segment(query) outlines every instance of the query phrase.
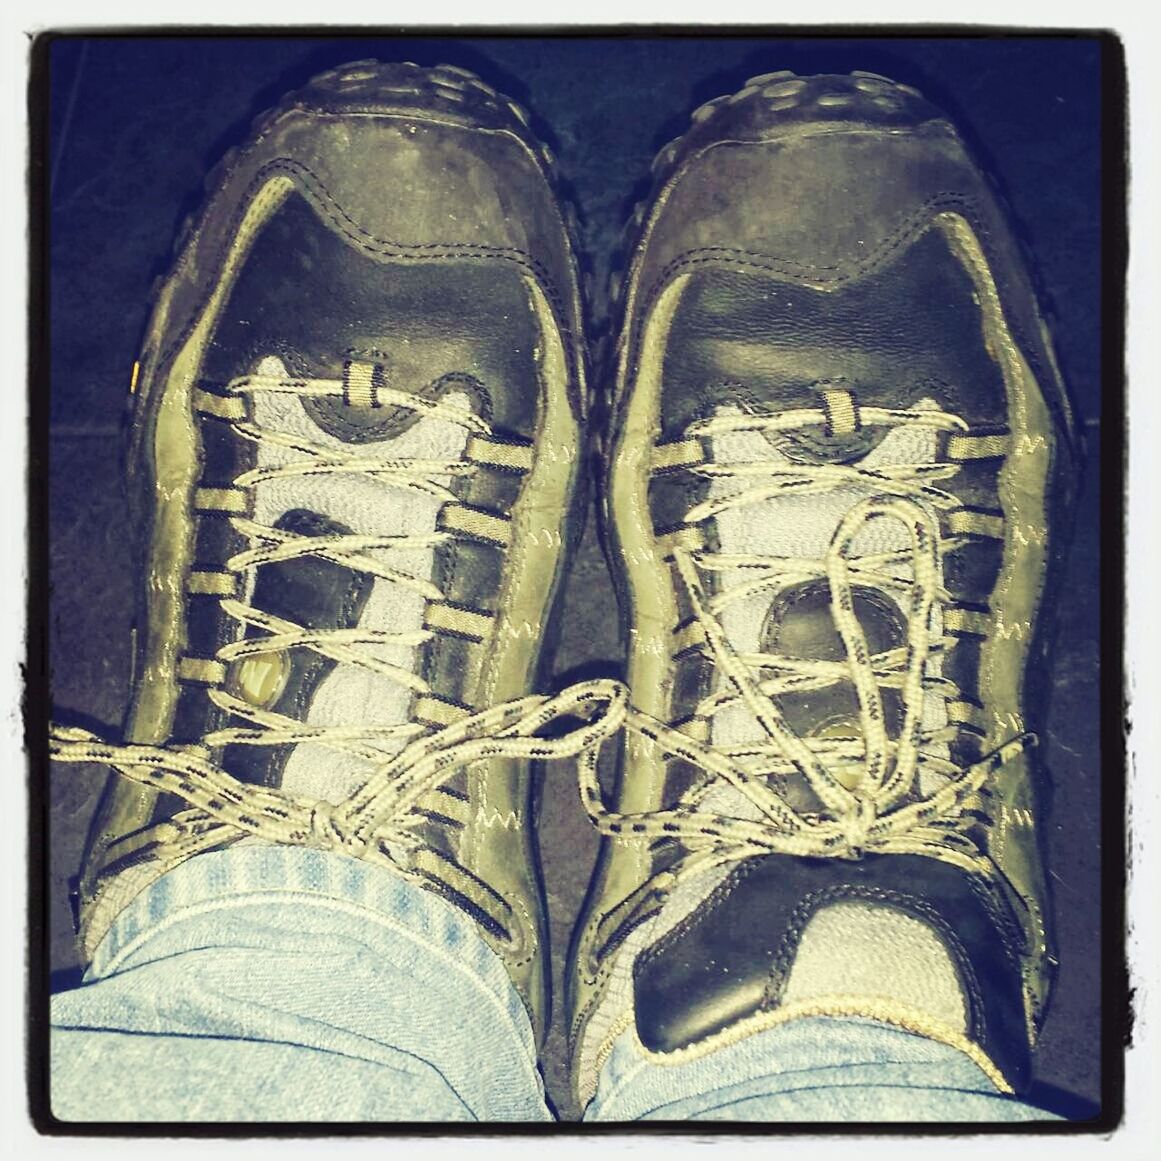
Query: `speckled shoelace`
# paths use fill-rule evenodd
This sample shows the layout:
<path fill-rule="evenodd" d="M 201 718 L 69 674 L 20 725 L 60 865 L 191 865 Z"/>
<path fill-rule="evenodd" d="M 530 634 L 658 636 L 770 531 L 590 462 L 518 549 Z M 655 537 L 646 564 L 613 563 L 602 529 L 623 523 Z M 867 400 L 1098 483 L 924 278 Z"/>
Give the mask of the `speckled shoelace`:
<path fill-rule="evenodd" d="M 784 495 L 805 495 L 853 485 L 875 493 L 854 503 L 842 519 L 822 560 L 719 553 L 673 544 L 672 557 L 702 635 L 699 646 L 729 683 L 703 699 L 692 716 L 704 724 L 729 707 L 743 704 L 767 735 L 762 741 L 713 747 L 676 728 L 631 709 L 625 726 L 668 757 L 683 759 L 710 774 L 664 810 L 618 813 L 604 799 L 592 762 L 581 762 L 581 789 L 587 811 L 600 832 L 630 841 L 678 840 L 685 853 L 624 902 L 628 908 L 669 885 L 683 869 L 716 865 L 775 852 L 795 856 L 857 857 L 864 852 L 923 854 L 994 878 L 994 867 L 965 832 L 975 811 L 985 816 L 990 774 L 1037 741 L 1033 734 L 1020 734 L 965 768 L 930 750 L 955 738 L 960 726 L 923 727 L 924 697 L 932 690 L 947 699 L 963 697 L 953 681 L 925 673 L 929 655 L 956 643 L 951 636 L 932 641 L 932 609 L 949 598 L 939 582 L 941 554 L 964 542 L 958 535 L 941 536 L 938 511 L 959 508 L 962 501 L 935 485 L 959 472 L 958 463 L 896 464 L 874 467 L 829 463 L 804 465 L 773 461 L 714 463 L 703 450 L 710 437 L 735 432 L 787 432 L 802 428 L 833 427 L 836 415 L 863 426 L 927 425 L 941 432 L 968 432 L 966 421 L 937 409 L 898 410 L 866 407 L 855 413 L 846 399 L 835 399 L 824 408 L 792 410 L 775 416 L 723 416 L 697 421 L 685 433 L 704 461 L 689 468 L 706 478 L 742 480 L 742 490 L 706 499 L 687 512 L 685 525 Z M 771 592 L 821 578 L 829 585 L 833 620 L 845 647 L 845 660 L 787 658 L 774 653 L 739 654 L 726 635 L 718 616 L 729 604 L 762 590 Z M 819 691 L 840 682 L 853 684 L 858 700 L 861 732 L 850 736 L 798 737 L 775 701 L 780 694 Z M 854 581 L 901 593 L 907 616 L 907 644 L 872 655 L 852 603 Z M 909 548 L 852 558 L 851 546 L 869 520 L 897 520 L 910 534 Z M 702 810 L 700 803 L 719 778 L 731 784 L 758 812 L 753 820 Z M 798 774 L 823 806 L 817 814 L 798 812 L 771 784 L 773 776 Z M 883 687 L 899 690 L 905 716 L 897 737 L 889 737 L 881 696 Z M 710 596 L 703 576 L 745 570 L 748 579 Z M 933 792 L 920 792 L 920 773 L 937 774 Z"/>
<path fill-rule="evenodd" d="M 225 574 L 199 574 L 200 591 L 217 595 L 223 613 L 259 633 L 222 645 L 215 658 L 196 661 L 214 706 L 251 724 L 214 730 L 192 745 L 111 743 L 82 728 L 55 725 L 50 732 L 50 756 L 63 763 L 104 763 L 129 780 L 179 797 L 191 806 L 136 836 L 134 861 L 155 860 L 166 870 L 194 855 L 250 836 L 271 842 L 322 848 L 447 880 L 487 911 L 501 905 L 464 872 L 425 847 L 413 829 L 427 817 L 415 808 L 423 796 L 466 765 L 493 758 L 544 759 L 572 757 L 595 749 L 622 726 L 628 693 L 618 682 L 584 682 L 554 697 L 528 696 L 469 713 L 442 727 L 414 721 L 393 725 L 311 725 L 250 703 L 226 687 L 231 663 L 303 649 L 390 677 L 421 696 L 432 691 L 420 675 L 367 653 L 363 646 L 419 646 L 434 635 L 426 629 L 402 634 L 365 629 L 309 630 L 257 608 L 231 594 L 245 591 L 242 575 L 263 564 L 313 556 L 405 586 L 429 600 L 443 600 L 440 590 L 430 581 L 395 568 L 369 554 L 377 550 L 431 549 L 454 538 L 455 529 L 419 535 L 297 535 L 255 521 L 244 513 L 246 491 L 267 480 L 330 473 L 362 473 L 455 505 L 458 496 L 436 478 L 466 475 L 477 467 L 470 459 L 445 462 L 376 458 L 261 427 L 250 419 L 242 396 L 262 392 L 290 393 L 302 397 L 341 397 L 346 403 L 390 404 L 464 426 L 487 444 L 481 454 L 507 460 L 531 455 L 528 448 L 498 440 L 483 419 L 464 409 L 379 385 L 357 367 L 339 380 L 253 374 L 233 380 L 220 392 L 194 391 L 196 410 L 224 421 L 244 440 L 277 445 L 302 456 L 292 463 L 244 472 L 230 489 L 200 489 L 197 507 L 222 510 L 251 546 L 228 560 Z M 210 758 L 213 750 L 235 745 L 284 746 L 310 742 L 354 755 L 370 764 L 363 786 L 337 805 L 238 780 Z M 564 718 L 581 719 L 554 737 L 538 735 Z"/>

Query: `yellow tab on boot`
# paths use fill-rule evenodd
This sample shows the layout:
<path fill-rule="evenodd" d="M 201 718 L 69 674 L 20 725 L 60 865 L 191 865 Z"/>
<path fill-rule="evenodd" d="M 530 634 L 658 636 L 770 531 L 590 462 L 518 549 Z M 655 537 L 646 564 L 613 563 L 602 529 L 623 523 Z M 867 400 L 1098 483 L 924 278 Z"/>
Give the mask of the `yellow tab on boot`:
<path fill-rule="evenodd" d="M 822 393 L 825 415 L 830 435 L 848 435 L 860 429 L 860 425 L 858 406 L 851 392 L 841 390 L 824 390 Z"/>
<path fill-rule="evenodd" d="M 425 628 L 445 632 L 479 642 L 490 636 L 494 621 L 490 615 L 448 604 L 431 602 L 427 606 L 424 617 Z"/>

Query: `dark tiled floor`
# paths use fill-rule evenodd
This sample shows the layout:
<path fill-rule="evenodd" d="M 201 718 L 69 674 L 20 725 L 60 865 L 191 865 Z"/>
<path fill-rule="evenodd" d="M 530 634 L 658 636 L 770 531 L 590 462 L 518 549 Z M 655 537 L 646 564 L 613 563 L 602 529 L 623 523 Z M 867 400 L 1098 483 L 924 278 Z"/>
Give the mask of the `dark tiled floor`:
<path fill-rule="evenodd" d="M 198 203 L 202 175 L 257 113 L 321 68 L 364 57 L 455 63 L 472 69 L 534 110 L 572 180 L 583 218 L 585 245 L 601 286 L 632 194 L 640 185 L 656 147 L 682 130 L 690 109 L 756 73 L 787 67 L 803 73 L 861 68 L 915 84 L 951 111 L 1001 180 L 1032 247 L 1055 313 L 1061 358 L 1094 448 L 1099 424 L 1099 52 L 1086 40 L 924 40 L 810 41 L 713 39 L 312 41 L 287 39 L 107 39 L 58 41 L 53 48 L 51 86 L 51 424 L 49 450 L 52 696 L 59 707 L 117 726 L 128 692 L 130 584 L 126 519 L 120 481 L 120 420 L 152 280 L 166 265 L 176 224 Z M 1059 985 L 1038 1058 L 1038 1078 L 1096 1101 L 1099 1094 L 1099 584 L 1097 464 L 1089 460 L 1063 603 L 1052 715 L 1046 745 L 1056 787 L 1047 854 L 1056 897 L 1061 957 Z M 595 850 L 569 768 L 550 767 L 542 824 L 557 973 Z M 51 964 L 67 981 L 76 963 L 66 896 L 101 779 L 98 771 L 61 767 L 51 772 Z M 613 593 L 590 526 L 566 593 L 568 610 L 556 670 L 618 658 Z M 560 1031 L 551 1039 L 545 1068 L 549 1091 L 567 1115 Z"/>

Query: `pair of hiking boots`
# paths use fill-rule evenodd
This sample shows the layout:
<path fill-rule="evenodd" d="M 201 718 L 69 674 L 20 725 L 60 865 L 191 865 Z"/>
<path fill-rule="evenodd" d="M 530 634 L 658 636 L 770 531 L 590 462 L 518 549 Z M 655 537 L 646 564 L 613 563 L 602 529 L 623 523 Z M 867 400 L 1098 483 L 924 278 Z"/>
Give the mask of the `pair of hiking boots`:
<path fill-rule="evenodd" d="M 996 197 L 943 114 L 912 89 L 880 77 L 765 75 L 695 111 L 689 131 L 659 154 L 652 191 L 631 222 L 629 261 L 613 304 L 615 343 L 590 379 L 573 217 L 554 192 L 555 164 L 518 106 L 459 68 L 361 62 L 321 75 L 270 113 L 211 177 L 212 194 L 159 291 L 133 383 L 129 485 L 139 533 L 134 696 L 123 743 L 56 726 L 52 756 L 112 767 L 81 877 L 81 938 L 87 958 L 124 904 L 166 871 L 200 852 L 252 841 L 316 846 L 380 863 L 464 909 L 505 964 L 542 1038 L 548 1013 L 546 918 L 534 828 L 540 762 L 576 758 L 585 808 L 605 838 L 570 956 L 568 1015 L 577 1099 L 587 1103 L 614 1038 L 632 1029 L 647 1056 L 678 1061 L 799 1015 L 867 1016 L 961 1047 L 1007 1092 L 1023 1089 L 1054 973 L 1036 803 L 1045 777 L 1033 748 L 1047 690 L 1045 617 L 1074 476 L 1074 423 L 1027 271 Z M 594 447 L 599 524 L 620 598 L 627 675 L 544 696 L 561 586 L 583 524 Z M 597 753 L 617 744 L 615 784 L 602 788 Z"/>

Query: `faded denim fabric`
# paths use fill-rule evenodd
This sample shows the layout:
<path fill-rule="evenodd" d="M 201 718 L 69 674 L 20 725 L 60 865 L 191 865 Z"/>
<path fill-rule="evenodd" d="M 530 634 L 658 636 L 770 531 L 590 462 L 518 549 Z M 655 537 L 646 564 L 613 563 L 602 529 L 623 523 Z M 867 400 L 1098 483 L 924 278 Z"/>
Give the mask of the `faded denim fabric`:
<path fill-rule="evenodd" d="M 324 1122 L 449 1121 L 550 1121 L 530 1022 L 504 968 L 466 915 L 444 900 L 376 866 L 310 849 L 256 845 L 198 855 L 148 886 L 114 921 L 80 987 L 52 997 L 51 1096 L 53 1113 L 61 1121 Z M 769 1030 L 685 1065 L 659 1066 L 639 1057 L 628 1034 L 614 1046 L 585 1119 L 816 1121 L 1056 1119 L 998 1093 L 977 1066 L 955 1049 L 865 1020 L 810 1019 Z"/>

